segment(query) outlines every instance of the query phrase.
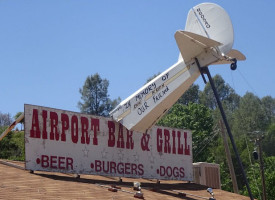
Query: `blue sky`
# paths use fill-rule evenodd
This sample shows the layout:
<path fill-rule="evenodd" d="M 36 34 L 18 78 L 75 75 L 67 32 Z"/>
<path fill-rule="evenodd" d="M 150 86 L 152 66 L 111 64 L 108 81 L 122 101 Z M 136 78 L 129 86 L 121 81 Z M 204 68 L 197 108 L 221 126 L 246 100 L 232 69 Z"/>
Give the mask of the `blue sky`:
<path fill-rule="evenodd" d="M 102 78 L 108 79 L 110 83 L 109 90 L 110 98 L 114 99 L 118 97 L 126 98 L 142 86 L 149 77 L 165 70 L 177 61 L 179 52 L 174 37 L 175 31 L 184 29 L 186 18 L 190 8 L 205 1 L 189 0 L 107 0 L 19 0 L 0 1 L 0 113 L 10 113 L 13 117 L 18 111 L 23 111 L 25 103 L 75 111 L 79 111 L 77 104 L 80 99 L 79 91 L 88 75 L 99 73 Z M 270 96 L 275 97 L 275 89 L 274 85 L 275 67 L 273 63 L 275 42 L 275 26 L 274 15 L 275 1 L 249 1 L 226 0 L 222 1 L 210 1 L 220 5 L 227 11 L 231 18 L 234 27 L 235 37 L 234 48 L 239 50 L 246 55 L 247 61 L 239 62 L 237 71 L 231 71 L 229 65 L 210 66 L 211 75 L 220 74 L 230 86 L 234 88 L 237 93 L 242 96 L 248 91 L 255 93 L 258 97 Z M 200 90 L 204 88 L 201 76 L 195 83 L 200 85 Z"/>

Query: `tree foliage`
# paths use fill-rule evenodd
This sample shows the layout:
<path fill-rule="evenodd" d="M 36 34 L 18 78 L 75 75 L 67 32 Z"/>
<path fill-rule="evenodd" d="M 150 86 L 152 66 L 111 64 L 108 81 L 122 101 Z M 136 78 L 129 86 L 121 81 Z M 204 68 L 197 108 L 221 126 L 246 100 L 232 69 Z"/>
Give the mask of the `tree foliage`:
<path fill-rule="evenodd" d="M 4 114 L 0 112 L 0 127 L 7 126 L 8 126 L 12 123 L 12 119 L 10 115 L 11 114 Z"/>
<path fill-rule="evenodd" d="M 236 109 L 234 108 L 237 108 L 239 104 L 239 99 L 240 99 L 239 95 L 236 94 L 233 88 L 232 88 L 227 84 L 225 82 L 221 76 L 220 75 L 216 75 L 213 77 L 213 81 L 217 90 L 217 92 L 219 95 L 220 99 L 227 108 L 232 111 Z M 199 103 L 200 103 L 213 110 L 217 108 L 217 104 L 210 83 L 207 83 L 204 89 L 199 95 Z"/>
<path fill-rule="evenodd" d="M 102 116 L 108 116 L 109 112 L 119 103 L 120 99 L 111 100 L 108 93 L 109 81 L 106 79 L 102 79 L 98 73 L 95 74 L 87 77 L 87 78 L 82 88 L 78 89 L 81 95 L 81 101 L 78 102 L 78 106 L 81 112 L 83 113 Z"/>
<path fill-rule="evenodd" d="M 274 123 L 272 124 L 271 124 L 267 131 L 266 132 L 266 133 L 263 140 L 263 150 L 267 156 L 275 156 L 275 150 L 274 146 L 275 142 L 275 123 Z"/>
<path fill-rule="evenodd" d="M 10 131 L 0 142 L 0 158 L 5 159 L 18 160 L 22 160 L 22 162 L 25 158 L 24 141 L 24 132 L 16 132 Z M 0 129 L 0 133 L 1 133 L 8 127 L 1 127 Z"/>
<path fill-rule="evenodd" d="M 274 188 L 275 182 L 275 156 L 270 156 L 272 157 L 267 157 L 264 159 L 265 167 L 264 169 L 265 177 L 266 191 L 267 199 L 275 199 L 275 186 Z M 247 172 L 248 176 L 250 179 L 250 185 L 254 198 L 258 199 L 262 199 L 263 191 L 262 187 L 262 183 L 260 171 L 260 167 L 258 162 L 255 162 L 255 163 L 247 168 Z M 243 188 L 243 192 L 241 192 L 245 195 L 248 195 L 246 188 Z"/>
<path fill-rule="evenodd" d="M 267 122 L 267 124 L 275 123 L 275 117 L 274 119 L 275 113 L 275 98 L 273 98 L 270 96 L 266 96 L 261 99 L 261 105 L 262 103 L 263 110 L 265 114 Z"/>
<path fill-rule="evenodd" d="M 163 117 L 158 123 L 158 125 L 166 126 L 175 128 L 192 130 L 193 151 L 198 151 L 201 146 L 202 148 L 202 142 L 204 141 L 211 135 L 212 131 L 213 121 L 209 109 L 202 105 L 193 103 L 189 103 L 188 105 L 179 104 L 175 104 L 171 109 L 168 114 Z M 200 159 L 204 160 L 207 158 L 205 158 L 207 151 L 203 151 L 200 156 L 198 156 L 197 160 L 201 160 Z"/>
<path fill-rule="evenodd" d="M 234 113 L 234 119 L 233 126 L 232 128 L 234 133 L 239 136 L 241 135 L 248 134 L 254 131 L 264 131 L 268 128 L 271 116 L 270 118 L 265 111 L 266 110 L 258 97 L 251 93 L 247 93 L 241 98 L 239 107 Z"/>
<path fill-rule="evenodd" d="M 188 90 L 181 96 L 177 102 L 177 103 L 185 105 L 188 105 L 189 102 L 194 103 L 198 103 L 199 101 L 199 85 L 195 84 L 192 84 Z"/>
<path fill-rule="evenodd" d="M 193 138 L 193 157 L 196 153 L 196 151 L 202 149 L 205 154 L 199 155 L 198 159 L 194 159 L 194 161 L 207 162 L 214 162 L 220 164 L 221 173 L 222 189 L 232 191 L 232 182 L 229 175 L 229 171 L 225 154 L 224 146 L 221 137 L 210 137 L 215 135 L 213 132 L 219 131 L 221 115 L 216 103 L 211 86 L 208 82 L 203 91 L 199 91 L 197 86 L 193 85 L 178 101 L 164 117 L 160 120 L 159 124 L 172 127 L 181 128 L 187 128 L 192 130 Z M 261 99 L 252 93 L 247 93 L 242 97 L 235 93 L 235 91 L 224 81 L 220 75 L 216 75 L 213 79 L 219 95 L 232 131 L 244 168 L 249 171 L 248 176 L 249 181 L 253 179 L 250 169 L 251 165 L 258 165 L 253 162 L 251 154 L 256 147 L 253 140 L 250 140 L 250 133 L 258 130 L 266 133 L 263 142 L 263 150 L 266 156 L 270 156 L 274 156 L 275 152 L 273 147 L 275 143 L 275 99 L 269 96 L 265 97 Z M 237 161 L 236 156 L 233 151 L 231 144 L 229 144 L 233 163 L 240 192 L 247 195 L 244 180 L 242 176 L 240 167 Z M 268 177 L 266 182 L 268 195 L 274 194 L 272 187 L 274 184 L 275 178 L 270 169 L 266 174 Z M 204 145 L 200 145 L 209 139 L 210 145 L 203 149 Z M 256 191 L 256 187 L 252 184 L 253 193 L 257 198 Z M 256 175 L 259 186 L 260 184 L 260 175 Z M 201 109 L 202 105 L 209 110 L 206 112 Z M 265 161 L 269 162 L 267 165 L 271 165 L 266 157 Z M 206 123 L 210 127 L 203 127 Z M 195 97 L 198 91 L 198 98 Z M 208 121 L 211 117 L 211 123 Z M 274 199 L 273 195 L 270 199 Z M 200 104 L 194 104 L 198 102 Z"/>

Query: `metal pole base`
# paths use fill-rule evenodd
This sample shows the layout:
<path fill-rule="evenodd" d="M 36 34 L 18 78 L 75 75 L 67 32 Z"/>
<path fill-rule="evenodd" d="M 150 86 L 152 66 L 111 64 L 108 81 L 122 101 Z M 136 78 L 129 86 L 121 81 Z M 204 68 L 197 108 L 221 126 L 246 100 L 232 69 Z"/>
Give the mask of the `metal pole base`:
<path fill-rule="evenodd" d="M 231 141 L 234 152 L 237 158 L 237 160 L 241 169 L 242 174 L 245 181 L 246 186 L 251 200 L 253 200 L 254 199 L 248 182 L 243 166 L 237 149 L 234 139 L 225 114 L 223 107 L 218 94 L 208 67 L 204 67 L 203 70 L 207 75 L 211 86 L 217 102 L 219 108 L 225 125 L 227 130 L 228 135 Z"/>
<path fill-rule="evenodd" d="M 203 74 L 205 74 L 207 75 L 211 86 L 215 97 L 220 111 L 225 125 L 227 130 L 228 135 L 231 141 L 232 146 L 241 170 L 246 186 L 251 200 L 254 200 L 249 184 L 243 167 L 238 151 L 232 134 L 222 105 L 220 98 L 218 94 L 213 80 L 209 70 L 208 67 L 201 67 L 199 62 L 197 58 L 195 58 L 196 63 L 198 66 L 202 76 L 205 82 L 206 82 Z"/>

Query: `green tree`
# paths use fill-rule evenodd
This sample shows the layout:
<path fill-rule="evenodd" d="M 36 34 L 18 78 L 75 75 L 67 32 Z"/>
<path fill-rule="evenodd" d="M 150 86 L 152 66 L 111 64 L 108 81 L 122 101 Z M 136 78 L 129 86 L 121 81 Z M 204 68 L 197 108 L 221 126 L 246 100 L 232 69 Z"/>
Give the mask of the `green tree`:
<path fill-rule="evenodd" d="M 273 98 L 270 96 L 266 96 L 262 98 L 261 101 L 262 107 L 263 105 L 264 112 L 267 118 L 267 122 L 268 124 L 273 123 L 275 123 L 275 98 Z"/>
<path fill-rule="evenodd" d="M 213 78 L 214 83 L 220 98 L 220 99 L 226 107 L 228 109 L 232 111 L 234 111 L 239 105 L 240 96 L 236 94 L 233 88 L 232 88 L 227 84 L 225 82 L 223 78 L 219 75 L 215 75 Z M 213 110 L 217 108 L 217 105 L 216 100 L 213 93 L 210 83 L 208 82 L 205 87 L 203 91 L 199 94 L 199 103 L 200 103 Z"/>
<path fill-rule="evenodd" d="M 176 128 L 183 129 L 183 128 L 192 130 L 192 134 L 193 148 L 194 154 L 199 153 L 194 159 L 196 161 L 206 161 L 208 154 L 207 148 L 202 151 L 199 150 L 204 147 L 204 143 L 212 134 L 213 120 L 209 109 L 202 105 L 193 103 L 189 103 L 188 105 L 179 104 L 175 104 L 170 110 L 158 123 L 158 125 L 171 127 Z"/>
<path fill-rule="evenodd" d="M 11 120 L 10 114 L 4 114 L 0 112 L 0 127 L 7 126 L 9 126 L 12 122 L 12 118 Z"/>
<path fill-rule="evenodd" d="M 177 102 L 177 103 L 181 104 L 188 105 L 188 103 L 192 102 L 193 103 L 198 103 L 199 101 L 199 85 L 195 84 L 192 84 L 188 90 L 181 96 Z"/>
<path fill-rule="evenodd" d="M 265 166 L 265 173 L 266 181 L 265 179 L 266 185 L 267 199 L 275 199 L 275 167 L 275 157 L 273 156 L 271 157 L 264 158 L 266 159 L 264 160 Z"/>
<path fill-rule="evenodd" d="M 268 116 L 266 115 L 265 110 L 262 104 L 260 99 L 252 93 L 247 92 L 241 99 L 239 108 L 234 112 L 233 132 L 234 134 L 239 136 L 244 134 L 248 134 L 254 131 L 265 131 L 268 126 L 270 121 Z"/>
<path fill-rule="evenodd" d="M 271 124 L 266 133 L 263 140 L 262 146 L 263 150 L 267 156 L 275 156 L 275 150 L 274 146 L 275 142 L 275 123 Z"/>
<path fill-rule="evenodd" d="M 25 148 L 24 141 L 24 132 L 16 132 L 10 131 L 0 142 L 0 158 L 4 159 L 19 160 L 23 161 L 25 158 L 25 154 L 24 146 Z M 4 127 L 0 127 L 0 133 L 1 133 L 8 127 L 6 126 Z"/>
<path fill-rule="evenodd" d="M 78 102 L 78 106 L 81 112 L 83 113 L 96 115 L 103 116 L 108 116 L 109 112 L 119 103 L 120 99 L 120 98 L 113 100 L 110 99 L 108 94 L 108 90 L 109 82 L 107 79 L 102 79 L 98 73 L 95 74 L 87 77 L 87 78 L 82 88 L 78 89 L 81 95 L 81 101 Z"/>
<path fill-rule="evenodd" d="M 267 198 L 268 200 L 275 199 L 275 186 L 274 188 L 275 182 L 275 156 L 270 156 L 272 157 L 268 157 L 264 158 L 265 170 L 265 178 L 266 190 Z M 259 163 L 257 162 L 248 168 L 248 172 L 247 172 L 250 183 L 251 190 L 255 199 L 262 199 L 262 185 L 260 172 Z M 247 191 L 244 187 L 243 193 L 244 195 L 248 195 Z"/>

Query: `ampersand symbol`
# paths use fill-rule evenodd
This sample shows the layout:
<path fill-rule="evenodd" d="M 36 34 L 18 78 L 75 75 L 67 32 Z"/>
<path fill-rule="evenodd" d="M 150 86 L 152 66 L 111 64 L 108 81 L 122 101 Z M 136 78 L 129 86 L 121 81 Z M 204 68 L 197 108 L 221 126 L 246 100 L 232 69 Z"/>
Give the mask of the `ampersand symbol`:
<path fill-rule="evenodd" d="M 143 135 L 141 139 L 141 149 L 144 151 L 150 151 L 149 148 L 148 144 L 149 144 L 150 135 L 145 133 L 143 133 Z"/>

